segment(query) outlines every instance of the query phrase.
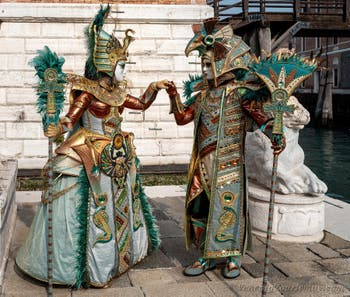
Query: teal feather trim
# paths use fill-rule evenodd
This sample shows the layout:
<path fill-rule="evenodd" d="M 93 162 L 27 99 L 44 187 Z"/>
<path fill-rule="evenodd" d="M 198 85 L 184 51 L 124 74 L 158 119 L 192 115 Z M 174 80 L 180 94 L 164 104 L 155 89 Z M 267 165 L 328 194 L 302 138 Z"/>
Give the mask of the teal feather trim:
<path fill-rule="evenodd" d="M 37 50 L 38 56 L 35 57 L 28 63 L 36 69 L 36 74 L 39 78 L 39 82 L 36 86 L 36 92 L 38 97 L 36 105 L 37 107 L 37 111 L 42 117 L 42 121 L 45 132 L 48 126 L 52 123 L 57 125 L 59 121 L 59 115 L 63 109 L 63 104 L 65 99 L 64 94 L 64 85 L 66 82 L 65 78 L 66 74 L 62 71 L 62 67 L 65 61 L 63 57 L 58 57 L 56 53 L 52 52 L 46 45 L 43 50 Z M 54 93 L 55 109 L 55 113 L 51 115 L 48 114 L 47 110 L 48 92 L 51 91 Z M 58 77 L 54 80 L 47 80 L 47 69 L 53 69 L 56 76 Z"/>
<path fill-rule="evenodd" d="M 203 78 L 202 75 L 198 75 L 198 74 L 193 75 L 189 74 L 189 80 L 187 80 L 183 81 L 183 90 L 184 88 L 183 94 L 184 96 L 188 101 L 191 97 L 192 93 L 196 91 L 196 88 L 195 88 L 198 83 L 202 83 L 203 82 Z"/>
<path fill-rule="evenodd" d="M 195 102 L 196 98 L 196 97 L 193 93 L 198 91 L 202 88 L 203 82 L 203 76 L 201 75 L 195 74 L 193 75 L 189 74 L 189 80 L 187 80 L 183 81 L 183 90 L 184 88 L 183 94 L 186 99 L 186 102 L 185 100 L 184 105 L 188 106 Z"/>
<path fill-rule="evenodd" d="M 77 258 L 76 261 L 77 265 L 76 269 L 77 273 L 76 277 L 76 281 L 74 285 L 75 288 L 80 288 L 86 280 L 87 274 L 86 259 L 87 239 L 88 211 L 89 187 L 89 182 L 86 173 L 84 169 L 82 169 L 78 178 L 79 194 L 79 202 L 77 206 L 78 211 L 77 216 L 77 220 L 79 224 L 78 239 L 78 245 L 76 249 Z"/>
<path fill-rule="evenodd" d="M 152 213 L 152 208 L 144 191 L 144 189 L 142 185 L 142 181 L 139 173 L 137 173 L 136 176 L 136 184 L 140 184 L 139 191 L 139 198 L 141 202 L 141 205 L 143 212 L 147 229 L 151 244 L 152 248 L 152 251 L 156 251 L 159 248 L 161 240 L 160 239 L 159 227 L 156 224 L 156 220 Z M 139 164 L 139 159 L 136 157 L 135 163 L 137 168 L 138 168 Z"/>
<path fill-rule="evenodd" d="M 104 9 L 101 4 L 100 8 L 93 21 L 89 26 L 85 28 L 84 33 L 86 40 L 88 51 L 88 58 L 85 65 L 85 77 L 94 80 L 98 80 L 104 76 L 102 73 L 98 72 L 94 62 L 95 39 L 96 35 L 94 30 L 94 26 L 96 29 L 96 33 L 103 29 L 104 22 L 108 15 L 110 10 L 110 5 L 108 4 Z"/>
<path fill-rule="evenodd" d="M 191 96 L 190 98 L 186 100 L 183 104 L 186 106 L 189 106 L 195 102 L 197 98 L 197 96 Z"/>
<path fill-rule="evenodd" d="M 91 174 L 95 176 L 98 176 L 100 172 L 100 169 L 98 165 L 94 165 L 92 169 L 91 170 Z"/>
<path fill-rule="evenodd" d="M 294 78 L 298 78 L 303 76 L 307 76 L 311 73 L 315 71 L 318 65 L 318 61 L 314 60 L 310 61 L 298 55 L 294 54 L 282 53 L 282 54 L 277 52 L 273 54 L 267 58 L 260 61 L 256 61 L 250 64 L 250 69 L 254 72 L 265 76 L 270 78 L 270 68 L 277 74 L 281 73 L 281 68 L 284 67 L 287 76 L 292 70 L 296 71 Z"/>

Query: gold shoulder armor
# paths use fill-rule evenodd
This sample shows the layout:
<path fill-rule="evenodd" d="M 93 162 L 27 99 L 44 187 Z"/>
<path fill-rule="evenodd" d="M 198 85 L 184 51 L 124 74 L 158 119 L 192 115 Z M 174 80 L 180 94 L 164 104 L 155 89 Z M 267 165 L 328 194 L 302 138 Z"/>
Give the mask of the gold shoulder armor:
<path fill-rule="evenodd" d="M 100 85 L 98 81 L 91 80 L 79 75 L 72 73 L 68 73 L 66 78 L 68 82 L 72 85 L 71 88 L 70 102 L 72 99 L 72 91 L 76 90 L 85 91 L 91 94 L 96 97 L 100 101 L 109 105 L 110 106 L 121 106 L 126 99 L 127 94 L 126 89 L 126 85 L 124 84 L 120 86 L 116 87 L 111 90 L 108 90 Z"/>

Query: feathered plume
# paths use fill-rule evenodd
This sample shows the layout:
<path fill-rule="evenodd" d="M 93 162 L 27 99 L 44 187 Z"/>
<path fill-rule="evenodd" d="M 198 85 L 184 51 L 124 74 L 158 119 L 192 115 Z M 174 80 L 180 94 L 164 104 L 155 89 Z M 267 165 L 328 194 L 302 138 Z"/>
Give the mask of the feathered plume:
<path fill-rule="evenodd" d="M 195 74 L 193 75 L 189 74 L 189 79 L 184 81 L 183 82 L 183 94 L 186 99 L 187 100 L 183 103 L 187 106 L 191 105 L 195 100 L 196 98 L 197 97 L 192 94 L 199 91 L 203 88 L 203 79 L 202 75 Z"/>
<path fill-rule="evenodd" d="M 250 70 L 259 76 L 267 86 L 271 93 L 278 88 L 284 88 L 289 95 L 306 79 L 316 70 L 319 65 L 319 61 L 315 58 L 311 59 L 307 59 L 300 56 L 291 51 L 282 49 L 263 60 L 257 60 L 250 65 Z"/>
<path fill-rule="evenodd" d="M 39 78 L 39 82 L 36 86 L 36 91 L 38 96 L 37 103 L 37 111 L 42 117 L 42 121 L 45 131 L 50 124 L 53 123 L 57 126 L 59 119 L 59 114 L 63 111 L 64 95 L 64 85 L 66 82 L 65 75 L 62 70 L 62 66 L 65 61 L 63 57 L 58 57 L 56 53 L 53 53 L 46 45 L 43 50 L 39 50 L 37 56 L 31 60 L 29 64 L 35 68 L 36 74 Z"/>
<path fill-rule="evenodd" d="M 94 63 L 94 51 L 95 47 L 96 35 L 103 28 L 104 22 L 108 15 L 110 11 L 110 5 L 108 4 L 104 9 L 101 4 L 100 9 L 94 19 L 88 27 L 86 27 L 84 32 L 86 39 L 88 51 L 88 58 L 86 62 L 85 69 L 85 77 L 96 80 L 102 77 L 102 74 L 98 72 Z"/>

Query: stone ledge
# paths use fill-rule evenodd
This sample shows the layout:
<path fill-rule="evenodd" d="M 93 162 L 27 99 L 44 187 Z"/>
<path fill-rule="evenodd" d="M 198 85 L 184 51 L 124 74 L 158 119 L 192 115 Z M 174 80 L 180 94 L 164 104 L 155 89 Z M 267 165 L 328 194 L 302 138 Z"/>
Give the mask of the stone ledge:
<path fill-rule="evenodd" d="M 0 169 L 0 231 L 2 230 L 3 224 L 6 220 L 8 212 L 11 206 L 10 203 L 14 202 L 14 197 L 16 185 L 17 169 L 17 160 L 7 160 L 2 162 Z"/>
<path fill-rule="evenodd" d="M 91 21 L 91 19 L 99 8 L 100 4 L 79 4 L 67 3 L 63 4 L 57 3 L 2 3 L 0 13 L 0 20 L 4 21 L 19 22 L 40 22 L 44 21 L 51 22 L 84 22 Z M 112 6 L 110 19 L 106 20 L 107 23 L 113 23 L 117 17 L 121 23 L 130 22 L 139 22 L 146 19 L 148 23 L 182 23 L 187 22 L 189 23 L 198 22 L 198 19 L 210 18 L 213 14 L 213 9 L 206 5 L 163 5 L 141 4 L 113 4 Z"/>
<path fill-rule="evenodd" d="M 144 186 L 145 194 L 151 199 L 158 198 L 162 199 L 163 198 L 169 198 L 184 197 L 186 193 L 186 185 L 166 185 L 162 186 Z M 39 203 L 41 200 L 41 191 L 16 191 L 16 203 L 22 205 Z"/>
<path fill-rule="evenodd" d="M 17 169 L 17 160 L 7 160 L 1 162 L 0 175 L 0 295 L 2 290 L 5 270 L 7 264 L 12 236 L 14 232 L 15 223 L 16 219 L 16 209 L 15 196 Z"/>

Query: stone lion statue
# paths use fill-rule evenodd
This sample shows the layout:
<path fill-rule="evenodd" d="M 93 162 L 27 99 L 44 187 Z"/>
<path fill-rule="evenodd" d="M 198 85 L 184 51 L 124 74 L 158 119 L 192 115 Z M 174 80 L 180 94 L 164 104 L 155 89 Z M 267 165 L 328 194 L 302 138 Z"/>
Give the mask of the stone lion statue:
<path fill-rule="evenodd" d="M 294 105 L 295 109 L 293 113 L 286 113 L 284 116 L 284 124 L 286 128 L 285 134 L 287 145 L 285 149 L 280 155 L 278 165 L 276 191 L 283 194 L 305 194 L 314 196 L 323 195 L 327 190 L 326 184 L 319 179 L 308 167 L 304 165 L 304 151 L 298 143 L 299 132 L 310 120 L 310 114 L 299 102 L 296 97 L 292 96 L 288 99 L 288 104 Z M 270 140 L 259 130 L 247 133 L 246 144 L 246 158 L 248 177 L 259 184 L 270 188 L 273 157 Z"/>

